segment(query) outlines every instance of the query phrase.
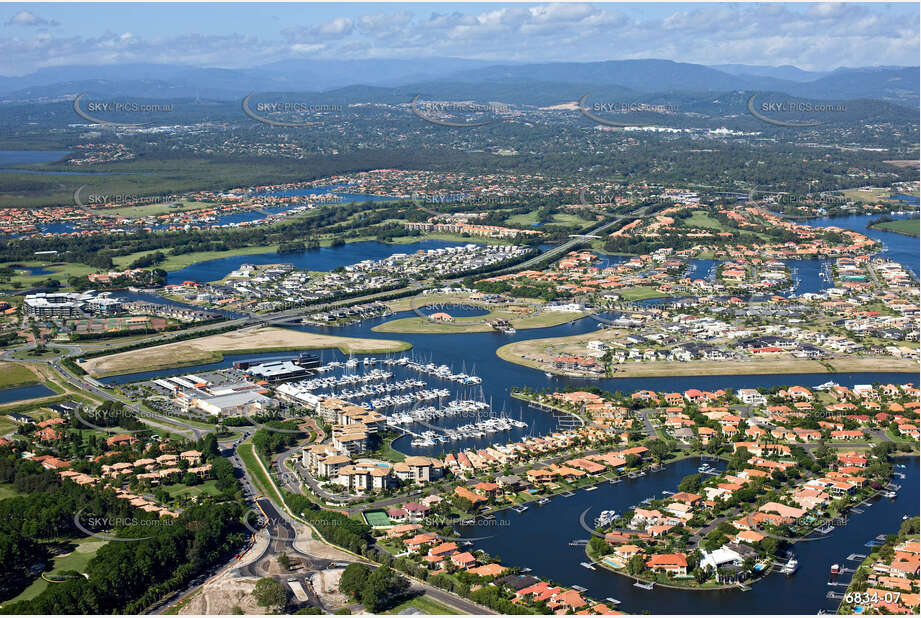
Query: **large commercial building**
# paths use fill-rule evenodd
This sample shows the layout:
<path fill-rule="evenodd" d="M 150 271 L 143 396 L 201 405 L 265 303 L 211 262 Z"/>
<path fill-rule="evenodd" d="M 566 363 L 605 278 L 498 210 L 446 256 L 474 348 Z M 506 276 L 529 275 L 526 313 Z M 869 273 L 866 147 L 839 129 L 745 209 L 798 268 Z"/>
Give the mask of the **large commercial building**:
<path fill-rule="evenodd" d="M 192 400 L 192 405 L 210 414 L 217 416 L 236 416 L 261 412 L 277 405 L 277 401 L 252 390 L 242 392 L 206 398 L 200 397 Z"/>
<path fill-rule="evenodd" d="M 84 293 L 40 293 L 28 295 L 24 298 L 24 308 L 27 315 L 39 317 L 73 317 L 82 315 L 84 313 L 111 315 L 123 312 L 122 302 L 104 293 L 97 296 L 92 292 Z"/>

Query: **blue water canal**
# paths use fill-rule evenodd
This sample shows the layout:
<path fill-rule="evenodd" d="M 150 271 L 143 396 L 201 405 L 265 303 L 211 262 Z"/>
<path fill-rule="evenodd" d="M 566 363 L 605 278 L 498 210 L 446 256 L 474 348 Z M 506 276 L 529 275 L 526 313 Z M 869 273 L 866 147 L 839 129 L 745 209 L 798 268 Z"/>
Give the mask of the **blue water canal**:
<path fill-rule="evenodd" d="M 697 388 L 707 390 L 782 385 L 816 386 L 830 380 L 847 385 L 876 382 L 917 382 L 917 375 L 909 373 L 829 373 L 731 376 L 580 379 L 556 376 L 549 378 L 539 371 L 502 360 L 494 353 L 498 347 L 516 341 L 537 338 L 566 336 L 587 333 L 598 329 L 598 321 L 590 317 L 555 327 L 519 331 L 511 336 L 490 332 L 459 335 L 441 334 L 394 334 L 373 332 L 372 327 L 390 320 L 415 315 L 411 312 L 403 312 L 396 315 L 366 320 L 361 323 L 338 327 L 298 326 L 296 330 L 348 337 L 390 338 L 408 342 L 414 347 L 404 354 L 422 363 L 446 364 L 453 369 L 481 377 L 483 382 L 475 387 L 456 387 L 453 383 L 430 376 L 420 376 L 433 387 L 450 389 L 455 396 L 479 399 L 492 403 L 493 411 L 527 423 L 529 427 L 431 447 L 412 447 L 409 435 L 398 439 L 393 445 L 400 450 L 412 454 L 437 455 L 447 451 L 486 446 L 498 441 L 516 440 L 525 435 L 540 435 L 556 429 L 559 422 L 555 417 L 533 409 L 510 395 L 512 389 L 526 386 L 533 390 L 560 389 L 570 386 L 595 386 L 611 391 L 628 393 L 643 389 L 670 391 Z M 223 361 L 164 371 L 143 372 L 103 378 L 101 382 L 116 384 L 152 379 L 166 375 L 179 375 L 224 368 L 243 358 L 272 358 L 280 356 L 275 352 L 262 355 L 226 355 Z M 454 417 L 434 420 L 430 424 L 447 428 L 469 423 L 476 419 Z M 319 351 L 323 362 L 344 361 L 348 358 L 337 350 Z M 395 367 L 396 379 L 417 376 Z"/>
<path fill-rule="evenodd" d="M 580 513 L 591 507 L 587 519 L 590 523 L 601 510 L 613 509 L 622 513 L 645 499 L 675 488 L 682 477 L 697 470 L 697 460 L 682 461 L 644 477 L 612 485 L 605 483 L 592 493 L 581 490 L 570 497 L 555 497 L 547 506 L 533 506 L 521 514 L 510 511 L 498 515 L 495 527 L 460 530 L 468 538 L 488 536 L 474 545 L 500 557 L 504 564 L 532 568 L 535 574 L 568 586 L 586 586 L 591 597 L 600 600 L 610 597 L 623 601 L 621 609 L 631 612 L 721 614 L 813 614 L 822 609 L 832 610 L 837 602 L 825 598 L 828 591 L 843 591 L 826 585 L 830 564 L 843 563 L 849 553 L 867 553 L 864 544 L 877 534 L 896 532 L 904 514 L 917 514 L 919 495 L 919 469 L 917 457 L 901 461 L 906 479 L 897 481 L 904 487 L 894 500 L 883 498 L 822 540 L 798 544 L 795 548 L 801 567 L 791 578 L 776 573 L 753 585 L 752 590 L 692 591 L 657 589 L 649 591 L 634 587 L 631 580 L 599 568 L 588 570 L 579 565 L 586 559 L 582 547 L 571 547 L 568 542 L 589 536 L 579 523 Z M 298 330 L 349 337 L 391 338 L 406 341 L 414 347 L 404 354 L 424 363 L 431 362 L 483 378 L 480 385 L 463 387 L 432 376 L 419 376 L 399 367 L 392 368 L 398 379 L 415 375 L 434 387 L 451 389 L 452 397 L 469 397 L 491 402 L 494 412 L 527 422 L 528 427 L 424 448 L 412 447 L 409 436 L 398 439 L 393 446 L 406 453 L 434 455 L 547 433 L 557 429 L 558 419 L 509 396 L 513 389 L 526 386 L 535 390 L 589 385 L 626 393 L 641 389 L 664 391 L 790 385 L 816 386 L 830 380 L 846 385 L 879 382 L 917 382 L 917 373 L 834 373 L 688 377 L 579 379 L 546 376 L 541 372 L 501 360 L 494 353 L 499 346 L 525 339 L 566 336 L 591 332 L 599 327 L 598 321 L 590 317 L 556 327 L 520 331 L 510 336 L 493 332 L 456 335 L 375 333 L 371 328 L 386 321 L 414 314 L 406 312 L 341 327 L 300 326 Z M 172 274 L 174 280 L 194 279 L 204 281 L 219 279 L 243 263 L 294 262 L 297 267 L 320 271 L 367 259 L 457 244 L 438 241 L 393 246 L 371 242 L 326 248 L 291 256 L 271 254 L 214 260 Z M 826 222 L 884 236 L 886 255 L 917 271 L 917 241 L 908 237 L 865 229 L 865 219 L 851 218 Z M 220 362 L 165 371 L 145 372 L 106 378 L 101 382 L 116 384 L 228 367 L 240 358 L 277 358 L 279 353 L 228 355 Z M 818 286 L 820 261 L 796 261 L 805 286 Z M 447 428 L 472 422 L 468 417 L 436 419 L 431 424 Z M 320 351 L 323 362 L 347 360 L 337 349 Z M 476 314 L 454 309 L 456 315 Z"/>
<path fill-rule="evenodd" d="M 589 538 L 579 521 L 585 509 L 591 509 L 585 519 L 590 527 L 601 510 L 614 510 L 621 515 L 647 498 L 662 498 L 662 491 L 674 491 L 684 475 L 696 473 L 698 460 L 683 460 L 639 479 L 625 479 L 619 484 L 601 483 L 595 491 L 576 491 L 572 497 L 555 497 L 545 506 L 533 505 L 521 514 L 509 510 L 496 515 L 496 520 L 485 525 L 458 529 L 465 538 L 489 537 L 475 541 L 474 546 L 500 558 L 503 564 L 531 568 L 535 574 L 566 586 L 580 585 L 588 589 L 586 594 L 599 601 L 609 597 L 622 601 L 620 609 L 632 613 L 649 612 L 655 614 L 816 614 L 821 608 L 833 613 L 839 602 L 825 598 L 829 591 L 844 592 L 844 587 L 827 585 L 830 566 L 836 562 L 849 569 L 860 563 L 845 560 L 852 553 L 870 553 L 864 545 L 878 534 L 897 532 L 904 515 L 917 516 L 919 500 L 919 462 L 917 457 L 897 458 L 897 472 L 905 475 L 905 479 L 894 479 L 902 488 L 895 499 L 878 498 L 860 514 L 849 513 L 846 525 L 835 529 L 824 539 L 794 544 L 794 550 L 801 566 L 793 576 L 774 573 L 751 585 L 751 590 L 688 591 L 656 587 L 649 591 L 633 586 L 633 580 L 598 567 L 591 571 L 579 565 L 587 560 L 583 547 L 569 547 L 570 541 Z"/>
<path fill-rule="evenodd" d="M 424 240 L 415 243 L 393 245 L 372 241 L 355 242 L 336 247 L 322 247 L 299 253 L 280 255 L 276 253 L 267 253 L 220 258 L 197 263 L 168 274 L 167 280 L 169 284 L 180 283 L 187 280 L 202 282 L 207 282 L 221 279 L 244 264 L 263 265 L 267 264 L 292 263 L 296 268 L 314 271 L 329 271 L 339 266 L 347 265 L 366 260 L 380 260 L 399 253 L 413 253 L 420 250 L 459 246 L 469 243 L 434 240 Z"/>
<path fill-rule="evenodd" d="M 34 384 L 36 385 L 23 386 L 0 390 L 0 404 L 2 404 L 54 395 L 55 392 L 43 384 Z"/>

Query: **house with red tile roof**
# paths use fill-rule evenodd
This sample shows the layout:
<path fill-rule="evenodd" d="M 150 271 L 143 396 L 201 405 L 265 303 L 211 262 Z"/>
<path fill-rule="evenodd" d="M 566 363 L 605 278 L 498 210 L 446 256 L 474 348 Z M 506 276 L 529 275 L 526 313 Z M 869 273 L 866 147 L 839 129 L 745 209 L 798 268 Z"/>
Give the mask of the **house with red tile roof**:
<path fill-rule="evenodd" d="M 677 553 L 652 554 L 644 565 L 649 569 L 655 572 L 664 572 L 674 576 L 687 574 L 687 558 L 685 553 Z"/>

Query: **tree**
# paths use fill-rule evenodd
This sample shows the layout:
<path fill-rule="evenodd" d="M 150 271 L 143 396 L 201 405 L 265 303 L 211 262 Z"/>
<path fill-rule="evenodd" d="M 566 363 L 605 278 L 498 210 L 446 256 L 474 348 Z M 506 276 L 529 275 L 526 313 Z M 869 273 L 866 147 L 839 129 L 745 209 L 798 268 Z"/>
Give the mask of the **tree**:
<path fill-rule="evenodd" d="M 340 578 L 340 590 L 353 597 L 356 597 L 370 574 L 371 570 L 368 566 L 358 563 L 352 563 L 345 568 Z"/>
<path fill-rule="evenodd" d="M 281 584 L 272 578 L 266 577 L 257 581 L 252 593 L 258 604 L 263 607 L 270 608 L 280 608 L 284 606 L 287 601 L 287 592 Z"/>
<path fill-rule="evenodd" d="M 596 556 L 602 556 L 608 551 L 609 547 L 607 543 L 601 538 L 597 536 L 593 536 L 589 541 L 589 548 L 592 553 Z"/>
<path fill-rule="evenodd" d="M 685 476 L 679 483 L 678 486 L 679 491 L 692 493 L 697 491 L 701 485 L 701 474 L 693 474 Z"/>
<path fill-rule="evenodd" d="M 290 569 L 290 559 L 286 553 L 281 553 L 278 557 L 278 562 L 281 567 L 286 571 Z"/>
<path fill-rule="evenodd" d="M 645 567 L 645 563 L 643 557 L 640 555 L 636 555 L 631 558 L 628 564 L 628 572 L 632 575 L 636 575 L 641 574 Z"/>
<path fill-rule="evenodd" d="M 768 555 L 772 555 L 776 554 L 779 546 L 779 542 L 777 539 L 770 537 L 766 537 L 760 541 L 760 546 L 763 551 Z"/>
<path fill-rule="evenodd" d="M 653 439 L 647 440 L 644 445 L 649 449 L 650 453 L 656 461 L 660 461 L 666 457 L 670 453 L 670 449 L 667 443 L 662 440 L 654 437 Z"/>

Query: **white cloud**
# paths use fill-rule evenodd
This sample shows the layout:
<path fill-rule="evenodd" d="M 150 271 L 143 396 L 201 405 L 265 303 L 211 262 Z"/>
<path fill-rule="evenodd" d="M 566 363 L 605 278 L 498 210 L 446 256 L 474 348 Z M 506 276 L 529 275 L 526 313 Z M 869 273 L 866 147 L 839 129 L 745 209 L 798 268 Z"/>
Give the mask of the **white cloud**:
<path fill-rule="evenodd" d="M 496 61 L 589 61 L 638 58 L 661 58 L 705 64 L 737 63 L 767 65 L 793 64 L 802 68 L 825 70 L 840 66 L 917 65 L 919 42 L 918 6 L 878 7 L 852 3 L 811 5 L 765 4 L 672 5 L 668 12 L 645 15 L 634 7 L 583 3 L 561 3 L 532 6 L 471 5 L 464 11 L 422 13 L 414 4 L 382 12 L 378 6 L 363 14 L 328 18 L 321 23 L 291 24 L 274 37 L 233 34 L 219 35 L 190 33 L 153 38 L 137 33 L 58 36 L 39 35 L 0 38 L 0 73 L 10 74 L 45 66 L 107 62 L 159 62 L 228 67 L 252 66 L 286 57 L 374 58 L 463 57 Z M 10 19 L 8 25 L 51 25 L 55 23 L 23 10 Z"/>
<path fill-rule="evenodd" d="M 13 15 L 6 23 L 7 26 L 26 26 L 30 27 L 49 26 L 53 27 L 59 25 L 58 21 L 44 19 L 27 10 L 22 10 Z"/>

